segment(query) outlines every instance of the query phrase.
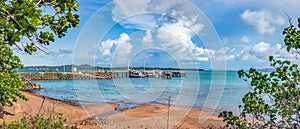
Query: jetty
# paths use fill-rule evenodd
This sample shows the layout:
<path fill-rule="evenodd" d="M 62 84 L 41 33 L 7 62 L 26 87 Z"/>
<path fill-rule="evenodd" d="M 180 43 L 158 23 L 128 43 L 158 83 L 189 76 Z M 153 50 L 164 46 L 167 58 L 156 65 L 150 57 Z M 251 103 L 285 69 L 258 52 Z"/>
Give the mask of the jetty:
<path fill-rule="evenodd" d="M 87 73 L 73 72 L 63 72 L 65 73 L 59 72 L 19 72 L 18 75 L 29 80 L 78 80 L 95 79 L 110 79 L 115 78 L 117 77 L 116 73 L 108 72 L 91 72 Z"/>
<path fill-rule="evenodd" d="M 123 78 L 131 78 L 132 76 L 129 71 L 127 72 L 123 72 L 87 72 L 83 73 L 79 72 L 19 72 L 18 75 L 27 80 L 79 80 L 98 79 L 104 79 Z M 138 76 L 135 76 L 135 78 L 165 78 L 170 79 L 173 77 L 185 77 L 186 75 L 186 73 L 182 72 L 155 72 L 157 73 L 151 72 L 139 72 L 142 73 Z"/>

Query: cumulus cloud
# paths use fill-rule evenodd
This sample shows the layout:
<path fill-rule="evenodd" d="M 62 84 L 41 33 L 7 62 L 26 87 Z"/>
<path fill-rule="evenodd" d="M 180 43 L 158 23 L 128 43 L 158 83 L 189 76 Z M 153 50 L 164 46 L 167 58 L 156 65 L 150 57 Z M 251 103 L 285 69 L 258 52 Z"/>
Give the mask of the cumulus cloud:
<path fill-rule="evenodd" d="M 203 50 L 207 53 L 207 54 L 209 57 L 209 59 L 216 60 L 214 61 L 227 60 L 236 60 L 236 52 L 235 48 L 230 49 L 229 47 L 224 47 L 218 50 L 206 49 Z"/>
<path fill-rule="evenodd" d="M 251 40 L 247 37 L 249 36 L 243 35 L 240 40 L 242 43 L 249 43 L 250 41 Z"/>
<path fill-rule="evenodd" d="M 208 61 L 209 59 L 206 52 L 203 48 L 199 47 L 193 43 L 192 38 L 194 34 L 201 32 L 205 26 L 201 22 L 201 18 L 197 9 L 194 8 L 185 1 L 181 0 L 164 1 L 158 0 L 138 0 L 140 1 L 132 0 L 114 0 L 114 5 L 112 9 L 112 15 L 114 21 L 120 23 L 123 27 L 143 30 L 147 31 L 142 39 L 142 43 L 147 47 L 157 47 L 164 50 L 170 52 L 173 56 L 179 58 L 176 60 L 187 60 Z M 107 48 L 101 47 L 107 51 L 101 50 L 105 53 L 107 53 L 107 55 L 111 55 L 111 49 L 109 49 L 112 43 L 107 43 Z"/>
<path fill-rule="evenodd" d="M 200 21 L 202 19 L 198 15 L 198 10 L 191 8 L 185 1 L 181 0 L 173 0 L 169 2 L 158 0 L 137 0 L 139 1 L 133 0 L 114 0 L 114 7 L 112 8 L 113 20 L 128 28 L 132 28 L 146 30 L 150 29 L 159 28 L 162 24 L 166 23 L 175 22 L 179 22 L 192 30 L 196 33 L 202 30 L 204 26 Z"/>
<path fill-rule="evenodd" d="M 114 40 L 109 39 L 105 41 L 103 41 L 100 45 L 99 50 L 103 55 L 112 56 L 111 49 L 116 41 Z"/>
<path fill-rule="evenodd" d="M 256 28 L 257 31 L 261 34 L 273 34 L 275 31 L 277 26 L 280 26 L 285 24 L 285 22 L 284 18 L 278 15 L 275 15 L 270 12 L 266 10 L 255 11 L 247 10 L 240 15 L 240 16 L 245 23 L 250 25 Z"/>
<path fill-rule="evenodd" d="M 268 56 L 273 55 L 276 57 L 280 56 L 281 55 L 288 55 L 288 53 L 284 50 L 286 49 L 282 48 L 282 45 L 278 44 L 273 45 L 273 46 L 269 43 L 263 42 L 261 42 L 255 45 L 254 46 L 250 51 L 250 54 L 254 54 L 258 59 L 260 59 L 264 60 L 268 58 Z"/>
<path fill-rule="evenodd" d="M 175 57 L 179 60 L 192 60 L 207 61 L 208 59 L 204 49 L 197 46 L 193 43 L 192 38 L 193 32 L 189 29 L 185 27 L 182 23 L 178 22 L 177 23 L 171 24 L 164 24 L 157 32 L 157 36 L 156 34 L 157 39 L 162 43 L 158 44 L 159 48 L 160 48 L 169 52 Z"/>
<path fill-rule="evenodd" d="M 130 38 L 126 33 L 122 33 L 118 39 L 112 40 L 113 39 L 108 39 L 104 41 L 102 41 L 99 47 L 99 53 L 97 56 L 97 58 L 100 64 L 110 64 L 112 63 L 118 65 L 123 63 L 127 63 L 129 57 L 131 53 L 133 47 L 130 43 Z"/>
<path fill-rule="evenodd" d="M 113 63 L 117 65 L 124 64 L 122 63 L 127 63 L 130 57 L 131 52 L 133 47 L 130 43 L 130 38 L 127 34 L 123 33 L 123 35 L 122 33 L 119 39 L 119 42 L 117 42 L 116 47 L 117 45 L 114 56 L 113 57 Z"/>
<path fill-rule="evenodd" d="M 132 16 L 137 15 L 141 12 L 145 12 L 147 10 L 148 6 L 148 4 L 151 0 L 118 0 L 114 0 L 114 8 L 113 6 L 112 11 L 113 17 L 112 17 L 114 21 L 119 22 L 124 20 Z"/>
<path fill-rule="evenodd" d="M 264 42 L 260 42 L 251 47 L 250 46 L 243 49 L 240 53 L 240 60 L 250 60 L 265 61 L 267 60 L 269 56 L 273 56 L 278 59 L 287 59 L 292 60 L 293 58 L 291 54 L 287 52 L 286 51 L 284 47 L 283 48 L 281 44 L 277 44 L 273 45 L 269 43 Z"/>
<path fill-rule="evenodd" d="M 145 35 L 142 39 L 142 42 L 147 45 L 149 45 L 153 42 L 152 39 L 152 32 L 149 30 L 147 30 Z"/>
<path fill-rule="evenodd" d="M 141 14 L 141 12 L 147 12 L 148 6 L 148 4 L 152 1 L 150 0 L 137 0 L 139 1 L 133 0 L 114 0 L 113 3 L 114 3 L 114 7 L 112 9 L 112 17 L 115 22 L 120 23 L 123 27 L 128 28 L 134 28 L 143 29 L 143 30 L 152 28 L 157 27 L 156 20 L 156 18 L 151 14 Z"/>
<path fill-rule="evenodd" d="M 278 59 L 285 60 L 294 60 L 294 58 L 292 54 L 288 53 L 284 47 L 280 44 L 275 44 L 273 45 L 269 43 L 265 42 L 260 42 L 251 46 L 248 46 L 241 50 L 237 50 L 234 48 L 225 47 L 218 50 L 203 49 L 203 51 L 208 54 L 210 59 L 219 60 L 240 60 L 255 61 L 262 62 L 267 61 L 269 56 L 273 56 Z"/>

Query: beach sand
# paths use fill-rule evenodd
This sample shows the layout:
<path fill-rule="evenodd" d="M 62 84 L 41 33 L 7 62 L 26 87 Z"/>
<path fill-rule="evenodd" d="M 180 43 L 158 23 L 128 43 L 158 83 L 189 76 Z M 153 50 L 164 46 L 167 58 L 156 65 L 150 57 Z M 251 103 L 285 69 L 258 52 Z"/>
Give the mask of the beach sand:
<path fill-rule="evenodd" d="M 9 112 L 11 115 L 5 115 L 3 119 L 0 119 L 1 124 L 4 120 L 7 124 L 15 120 L 20 120 L 23 116 L 34 115 L 38 113 L 41 113 L 48 117 L 49 116 L 55 113 L 63 113 L 63 116 L 68 119 L 67 124 L 75 128 L 86 129 L 122 129 L 126 128 L 139 129 L 166 129 L 167 127 L 177 129 L 188 129 L 211 128 L 219 128 L 225 125 L 216 115 L 213 115 L 209 112 L 198 109 L 185 107 L 175 106 L 167 107 L 169 106 L 154 105 L 150 105 L 146 104 L 142 105 L 129 109 L 125 109 L 116 113 L 115 109 L 120 105 L 118 104 L 99 104 L 95 105 L 83 106 L 77 105 L 70 102 L 60 101 L 34 94 L 34 93 L 22 91 L 29 99 L 29 101 L 20 100 L 11 107 L 5 107 L 5 111 Z M 96 114 L 107 114 L 100 116 Z"/>

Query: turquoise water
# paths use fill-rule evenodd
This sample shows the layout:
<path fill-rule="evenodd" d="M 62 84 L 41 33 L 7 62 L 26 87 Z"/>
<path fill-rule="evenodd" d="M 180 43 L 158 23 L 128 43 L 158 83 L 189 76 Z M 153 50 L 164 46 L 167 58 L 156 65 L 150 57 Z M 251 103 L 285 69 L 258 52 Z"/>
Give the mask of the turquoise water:
<path fill-rule="evenodd" d="M 186 106 L 191 106 L 201 108 L 211 108 L 219 110 L 232 110 L 238 112 L 237 105 L 241 103 L 242 96 L 249 90 L 249 86 L 245 82 L 238 78 L 237 72 L 209 72 L 211 71 L 194 72 L 188 71 L 186 77 L 179 77 L 170 79 L 154 78 L 122 78 L 107 80 L 39 80 L 34 82 L 42 85 L 43 89 L 41 90 L 36 90 L 35 93 L 57 99 L 71 101 L 82 104 L 108 103 L 112 103 L 141 104 L 168 104 L 170 98 L 171 105 Z"/>

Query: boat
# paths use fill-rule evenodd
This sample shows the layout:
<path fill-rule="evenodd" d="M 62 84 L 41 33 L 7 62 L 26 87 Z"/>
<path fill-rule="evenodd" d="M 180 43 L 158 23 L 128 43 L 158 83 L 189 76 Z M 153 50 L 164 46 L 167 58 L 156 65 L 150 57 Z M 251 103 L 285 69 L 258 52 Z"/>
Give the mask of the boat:
<path fill-rule="evenodd" d="M 164 78 L 168 79 L 172 79 L 172 74 L 174 73 L 170 72 L 162 72 L 161 77 Z"/>
<path fill-rule="evenodd" d="M 172 72 L 172 77 L 185 77 L 186 75 L 186 73 L 184 72 Z"/>
<path fill-rule="evenodd" d="M 132 70 L 130 70 L 129 73 L 129 78 L 142 78 L 143 76 L 144 75 L 140 72 Z"/>
<path fill-rule="evenodd" d="M 153 78 L 157 78 L 159 76 L 153 71 L 148 71 L 146 72 L 145 73 L 146 77 Z"/>

